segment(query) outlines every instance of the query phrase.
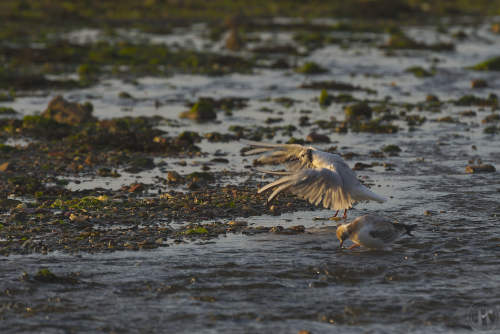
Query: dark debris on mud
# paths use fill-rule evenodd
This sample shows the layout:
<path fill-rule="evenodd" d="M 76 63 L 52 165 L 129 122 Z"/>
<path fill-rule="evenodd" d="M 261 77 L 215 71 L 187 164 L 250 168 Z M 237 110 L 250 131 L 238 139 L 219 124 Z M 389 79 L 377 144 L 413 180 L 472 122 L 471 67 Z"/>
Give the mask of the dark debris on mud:
<path fill-rule="evenodd" d="M 290 195 L 282 196 L 271 206 L 266 205 L 266 196 L 256 194 L 256 184 L 232 186 L 221 186 L 205 184 L 202 190 L 196 190 L 185 193 L 176 191 L 170 191 L 151 198 L 142 196 L 150 185 L 140 184 L 114 191 L 105 191 L 79 192 L 62 191 L 58 194 L 53 194 L 52 199 L 39 199 L 36 204 L 25 204 L 16 200 L 3 200 L 1 214 L 3 222 L 0 228 L 0 254 L 5 255 L 14 254 L 45 253 L 56 250 L 70 253 L 85 252 L 106 252 L 120 250 L 130 250 L 149 249 L 168 246 L 173 243 L 195 240 L 208 240 L 227 233 L 244 233 L 251 234 L 263 232 L 288 233 L 304 233 L 303 227 L 273 230 L 267 227 L 249 226 L 241 218 L 258 215 L 279 215 L 284 212 L 303 210 L 314 210 L 313 206 Z M 185 222 L 179 226 L 174 222 Z"/>

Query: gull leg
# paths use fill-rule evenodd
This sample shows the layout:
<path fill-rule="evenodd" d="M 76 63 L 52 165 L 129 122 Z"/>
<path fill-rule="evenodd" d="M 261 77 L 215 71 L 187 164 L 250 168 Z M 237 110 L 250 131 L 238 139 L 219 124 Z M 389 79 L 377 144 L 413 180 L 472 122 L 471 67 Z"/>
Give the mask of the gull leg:
<path fill-rule="evenodd" d="M 344 219 L 348 218 L 347 217 L 347 209 L 345 209 L 343 216 Z"/>
<path fill-rule="evenodd" d="M 339 211 L 338 209 L 333 217 L 337 217 L 337 216 L 339 212 Z"/>
<path fill-rule="evenodd" d="M 351 250 L 357 247 L 361 247 L 360 246 L 359 244 L 354 244 L 347 249 Z"/>

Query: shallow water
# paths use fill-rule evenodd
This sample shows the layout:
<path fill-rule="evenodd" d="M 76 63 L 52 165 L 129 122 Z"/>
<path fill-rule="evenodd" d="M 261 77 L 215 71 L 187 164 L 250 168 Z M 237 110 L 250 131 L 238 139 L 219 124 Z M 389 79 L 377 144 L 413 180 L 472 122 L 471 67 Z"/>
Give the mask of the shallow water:
<path fill-rule="evenodd" d="M 359 203 L 349 214 L 350 219 L 365 214 L 384 214 L 401 222 L 418 225 L 414 238 L 403 237 L 389 251 L 339 250 L 334 221 L 316 220 L 312 217 L 328 218 L 333 213 L 323 210 L 246 218 L 249 225 L 306 225 L 307 233 L 295 235 L 260 234 L 252 235 L 230 235 L 211 241 L 177 245 L 150 251 L 71 256 L 63 254 L 0 257 L 0 333 L 141 333 L 150 332 L 219 333 L 252 332 L 293 333 L 303 329 L 316 333 L 395 333 L 460 333 L 479 328 L 471 317 L 482 303 L 500 312 L 500 186 L 497 173 L 473 175 L 464 173 L 468 160 L 478 158 L 500 168 L 499 137 L 484 134 L 480 120 L 490 113 L 489 109 L 448 105 L 438 115 L 423 111 L 411 113 L 426 115 L 428 122 L 411 133 L 403 121 L 395 122 L 403 128 L 398 134 L 327 133 L 333 143 L 317 145 L 320 149 L 336 145 L 341 153 L 354 152 L 358 154 L 349 164 L 381 162 L 368 154 L 388 144 L 398 144 L 402 150 L 399 156 L 382 159 L 395 165 L 391 171 L 381 166 L 357 172 L 359 177 L 370 182 L 377 193 L 390 198 L 387 203 Z M 297 88 L 302 82 L 310 80 L 337 80 L 378 90 L 377 96 L 353 91 L 355 97 L 378 99 L 389 96 L 396 102 L 422 102 L 430 92 L 444 101 L 468 94 L 483 96 L 498 92 L 500 81 L 495 73 L 473 72 L 464 68 L 496 54 L 500 44 L 500 37 L 482 28 L 474 33 L 484 37 L 457 43 L 456 53 L 402 52 L 388 58 L 378 48 L 363 46 L 345 50 L 335 45 L 316 50 L 308 57 L 330 70 L 328 74 L 308 78 L 290 71 L 258 70 L 252 75 L 237 74 L 221 77 L 178 75 L 166 79 L 142 78 L 136 86 L 111 79 L 89 89 L 63 93 L 70 100 L 91 100 L 98 118 L 159 115 L 177 121 L 179 113 L 200 96 L 223 97 L 233 96 L 250 98 L 248 107 L 228 115 L 218 114 L 218 122 L 201 125 L 182 120 L 179 127 L 162 126 L 172 136 L 188 129 L 203 133 L 215 131 L 226 133 L 230 125 L 260 125 L 267 117 L 281 117 L 285 120 L 277 125 L 298 124 L 301 109 L 311 110 L 310 121 L 343 117 L 342 105 L 335 104 L 323 111 L 313 99 L 319 95 L 318 91 Z M 218 150 L 228 153 L 229 164 L 211 166 L 212 171 L 229 170 L 244 173 L 251 160 L 240 157 L 241 145 L 233 142 L 225 144 L 202 141 L 199 145 L 209 156 L 187 160 L 187 167 L 176 166 L 176 159 L 165 159 L 167 166 L 132 175 L 119 171 L 123 176 L 115 180 L 81 178 L 67 185 L 74 190 L 101 187 L 116 189 L 139 178 L 144 183 L 153 183 L 156 177 L 171 169 L 184 173 L 195 171 Z M 75 275 L 76 284 L 44 283 L 21 278 L 23 271 L 33 276 L 40 267 L 47 267 L 58 276 Z M 42 94 L 4 103 L 25 114 L 33 114 L 52 98 Z M 409 66 L 420 65 L 428 68 L 433 57 L 440 58 L 435 76 L 419 80 L 403 70 Z M 429 120 L 450 115 L 456 117 L 463 110 L 475 110 L 478 115 L 453 124 L 433 122 Z M 489 88 L 472 91 L 468 86 L 473 78 L 486 78 Z M 269 99 L 284 96 L 298 100 L 287 109 Z M 435 35 L 434 28 L 420 28 L 408 31 L 413 36 Z M 137 99 L 127 102 L 118 98 L 119 91 L 129 91 Z M 313 128 L 301 128 L 293 136 L 303 139 Z M 272 115 L 258 111 L 265 106 L 275 110 Z M 240 182 L 243 178 L 223 179 L 222 183 Z M 96 31 L 88 31 L 88 38 L 96 38 Z M 155 109 L 154 100 L 159 100 L 164 105 Z M 196 40 L 197 29 L 189 37 Z M 159 36 L 157 41 L 173 41 Z M 278 135 L 274 140 L 288 138 Z M 203 48 L 198 40 L 195 47 Z"/>

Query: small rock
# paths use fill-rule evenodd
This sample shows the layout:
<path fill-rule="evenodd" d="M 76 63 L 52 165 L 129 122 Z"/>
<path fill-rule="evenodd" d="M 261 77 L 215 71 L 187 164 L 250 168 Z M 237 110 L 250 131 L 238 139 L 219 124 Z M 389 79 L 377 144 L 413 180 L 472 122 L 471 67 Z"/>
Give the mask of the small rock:
<path fill-rule="evenodd" d="M 382 148 L 382 152 L 387 153 L 392 156 L 397 155 L 402 151 L 400 147 L 398 145 L 390 144 L 392 145 L 387 145 Z"/>
<path fill-rule="evenodd" d="M 500 23 L 494 23 L 493 25 L 492 23 L 491 30 L 492 32 L 496 33 L 500 33 Z"/>
<path fill-rule="evenodd" d="M 319 99 L 319 103 L 321 107 L 327 107 L 332 104 L 333 98 L 333 97 L 329 95 L 326 89 L 323 89 L 321 92 Z"/>
<path fill-rule="evenodd" d="M 372 108 L 367 104 L 363 102 L 358 103 L 354 104 L 348 106 L 344 108 L 345 120 L 348 121 L 358 121 L 362 119 L 371 119 L 372 115 Z"/>
<path fill-rule="evenodd" d="M 435 95 L 429 94 L 431 95 L 427 95 L 426 98 L 426 102 L 439 102 L 439 98 Z"/>
<path fill-rule="evenodd" d="M 278 69 L 286 69 L 290 68 L 290 66 L 288 62 L 284 59 L 283 58 L 279 58 L 271 64 L 271 68 Z"/>
<path fill-rule="evenodd" d="M 444 116 L 446 117 L 437 118 L 435 121 L 439 122 L 448 123 L 455 123 L 456 121 L 453 117 L 449 116 Z"/>
<path fill-rule="evenodd" d="M 297 73 L 308 74 L 319 74 L 327 72 L 328 70 L 313 62 L 306 62 L 301 66 L 295 69 Z"/>
<path fill-rule="evenodd" d="M 108 168 L 103 167 L 98 170 L 97 174 L 102 177 L 120 177 L 120 175 L 119 173 Z"/>
<path fill-rule="evenodd" d="M 177 138 L 177 140 L 187 144 L 192 145 L 195 143 L 201 142 L 202 138 L 197 132 L 191 131 L 183 131 Z"/>
<path fill-rule="evenodd" d="M 355 170 L 364 170 L 364 169 L 372 167 L 370 164 L 366 164 L 361 162 L 358 162 L 354 165 L 353 170 L 357 171 Z"/>
<path fill-rule="evenodd" d="M 240 37 L 238 31 L 237 27 L 233 27 L 230 31 L 228 36 L 225 41 L 225 44 L 226 48 L 232 51 L 237 51 L 241 50 L 243 46 L 243 42 Z"/>
<path fill-rule="evenodd" d="M 208 121 L 216 119 L 216 114 L 214 106 L 209 102 L 202 100 L 196 103 L 189 111 L 182 112 L 179 116 L 181 118 L 186 118 L 198 121 Z"/>
<path fill-rule="evenodd" d="M 217 163 L 222 163 L 226 164 L 229 163 L 229 160 L 224 158 L 215 158 L 209 161 L 212 161 L 210 162 Z"/>
<path fill-rule="evenodd" d="M 357 156 L 359 156 L 359 154 L 352 152 L 346 152 L 342 154 L 342 157 L 346 160 L 350 160 Z"/>
<path fill-rule="evenodd" d="M 46 110 L 41 114 L 43 117 L 50 118 L 60 123 L 63 123 L 71 125 L 79 125 L 79 124 L 95 120 L 95 119 L 92 115 L 92 110 L 88 106 L 77 103 L 73 103 L 66 100 L 61 96 L 57 96 L 50 101 Z"/>
<path fill-rule="evenodd" d="M 498 114 L 491 114 L 487 116 L 481 121 L 483 124 L 488 123 L 500 122 L 500 115 Z"/>
<path fill-rule="evenodd" d="M 89 216 L 85 215 L 77 215 L 73 213 L 71 213 L 71 215 L 69 217 L 70 220 L 75 222 L 80 223 L 84 222 L 88 220 Z"/>
<path fill-rule="evenodd" d="M 290 229 L 294 231 L 302 233 L 305 232 L 305 227 L 302 225 L 295 225 L 297 226 L 292 226 Z"/>
<path fill-rule="evenodd" d="M 154 161 L 152 158 L 148 157 L 137 157 L 139 158 L 134 158 L 130 163 L 129 167 L 124 170 L 127 172 L 132 173 L 136 173 L 140 172 L 144 170 L 149 170 L 154 168 L 155 166 Z"/>
<path fill-rule="evenodd" d="M 21 210 L 23 210 L 27 208 L 27 207 L 26 203 L 20 203 L 14 208 Z"/>
<path fill-rule="evenodd" d="M 191 190 L 196 190 L 200 189 L 200 185 L 199 183 L 195 181 L 191 181 L 187 186 L 188 189 Z"/>
<path fill-rule="evenodd" d="M 167 174 L 167 178 L 168 182 L 175 183 L 180 183 L 184 182 L 184 178 L 178 173 L 175 171 L 169 171 Z"/>
<path fill-rule="evenodd" d="M 480 165 L 470 165 L 466 166 L 466 170 L 465 168 L 466 173 L 488 173 L 495 172 L 496 170 L 494 166 L 490 164 L 482 164 Z"/>
<path fill-rule="evenodd" d="M 118 96 L 119 98 L 124 99 L 134 99 L 132 95 L 130 93 L 123 91 L 118 94 Z"/>
<path fill-rule="evenodd" d="M 246 226 L 249 224 L 245 221 L 231 221 L 227 223 L 228 225 L 233 226 Z"/>
<path fill-rule="evenodd" d="M 482 79 L 471 80 L 471 88 L 479 89 L 480 88 L 484 88 L 488 87 L 488 85 L 486 81 Z"/>
<path fill-rule="evenodd" d="M 477 113 L 476 112 L 471 110 L 467 110 L 467 111 L 460 112 L 460 114 L 458 115 L 465 117 L 473 117 L 477 115 Z"/>
<path fill-rule="evenodd" d="M 278 225 L 279 226 L 276 226 L 272 227 L 269 231 L 273 233 L 278 233 L 283 231 L 284 229 L 283 227 Z"/>
<path fill-rule="evenodd" d="M 134 184 L 133 184 L 128 188 L 128 192 L 132 192 L 130 193 L 136 192 L 140 192 L 144 190 L 144 184 L 140 183 L 136 183 Z"/>
<path fill-rule="evenodd" d="M 2 164 L 0 164 L 0 172 L 5 172 L 10 169 L 12 168 L 8 168 L 11 166 L 10 162 L 5 162 Z"/>
<path fill-rule="evenodd" d="M 320 134 L 313 132 L 306 137 L 306 141 L 312 143 L 329 143 L 330 141 L 329 136 Z"/>

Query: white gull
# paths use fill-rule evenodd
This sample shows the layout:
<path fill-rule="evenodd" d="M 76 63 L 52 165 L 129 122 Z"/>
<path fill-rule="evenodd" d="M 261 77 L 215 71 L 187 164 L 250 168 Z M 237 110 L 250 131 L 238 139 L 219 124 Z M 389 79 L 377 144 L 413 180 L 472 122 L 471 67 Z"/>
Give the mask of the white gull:
<path fill-rule="evenodd" d="M 241 141 L 252 148 L 242 154 L 247 155 L 253 155 L 267 153 L 256 160 L 261 164 L 286 164 L 288 171 L 282 172 L 258 170 L 262 172 L 283 176 L 281 178 L 259 189 L 258 194 L 272 188 L 273 191 L 268 199 L 269 203 L 281 192 L 287 190 L 315 205 L 319 205 L 337 211 L 335 217 L 339 210 L 344 209 L 344 219 L 347 215 L 347 210 L 357 201 L 372 200 L 382 203 L 388 199 L 376 194 L 360 183 L 354 172 L 339 155 L 318 150 L 310 146 L 304 146 L 296 144 L 275 144 L 247 141 Z"/>
<path fill-rule="evenodd" d="M 412 236 L 411 232 L 417 225 L 408 225 L 400 223 L 394 223 L 388 218 L 375 215 L 365 215 L 360 217 L 359 217 L 349 223 L 340 225 L 337 228 L 336 235 L 340 242 L 340 247 L 341 249 L 345 240 L 349 239 L 354 243 L 349 249 L 361 246 L 373 249 L 379 249 L 384 248 L 393 242 L 404 233 Z"/>

